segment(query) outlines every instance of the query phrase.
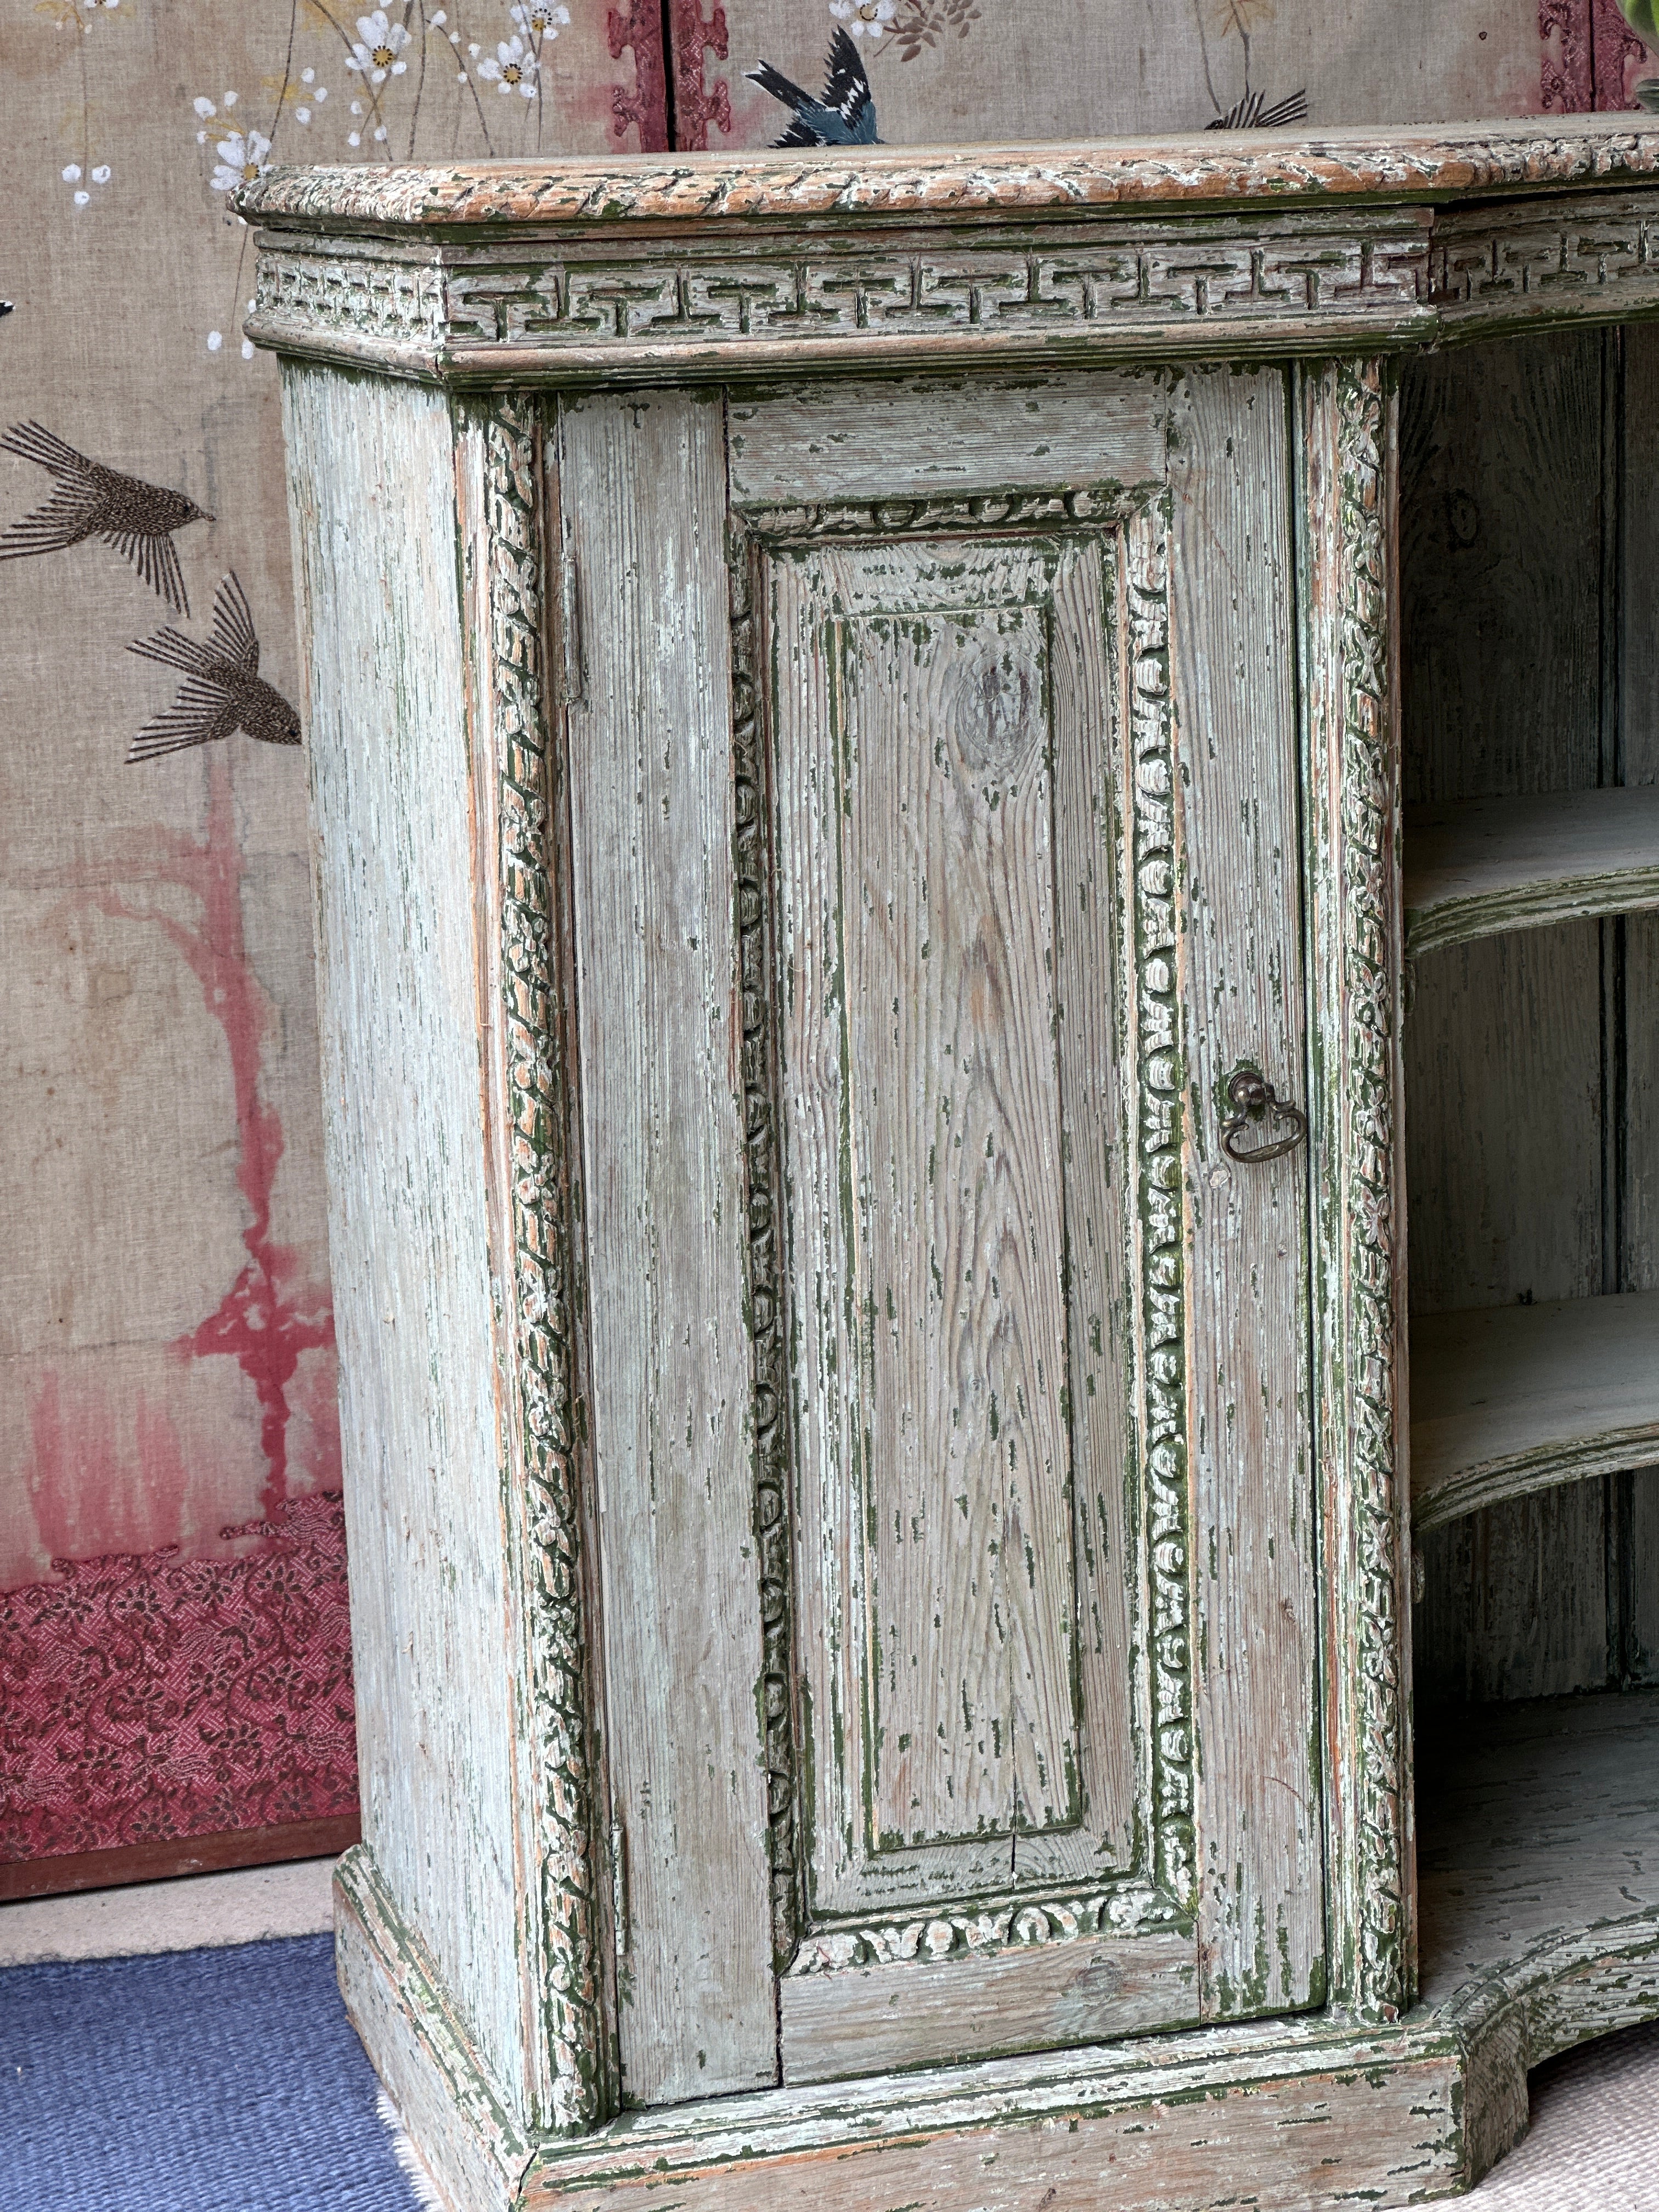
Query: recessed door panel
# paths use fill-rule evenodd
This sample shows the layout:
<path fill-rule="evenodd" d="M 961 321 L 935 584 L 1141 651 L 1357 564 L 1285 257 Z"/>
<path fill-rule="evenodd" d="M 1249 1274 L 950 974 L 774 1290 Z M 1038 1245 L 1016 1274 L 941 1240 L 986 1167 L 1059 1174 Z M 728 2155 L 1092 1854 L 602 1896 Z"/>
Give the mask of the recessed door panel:
<path fill-rule="evenodd" d="M 796 1282 L 814 1309 L 811 1366 L 802 1365 L 805 1496 L 830 1562 L 823 1644 L 806 1662 L 832 1726 L 813 1759 L 820 1790 L 808 1893 L 820 1911 L 856 1911 L 1129 1870 L 1136 1780 L 1123 1525 L 1127 1350 L 1116 1066 L 1110 744 L 1118 690 L 1115 538 L 1097 532 L 1070 538 L 896 540 L 779 555 L 770 565 L 775 649 L 793 680 L 780 686 L 775 769 L 781 810 L 780 890 L 790 931 L 783 1056 L 795 1172 L 817 1196 L 795 1218 Z"/>

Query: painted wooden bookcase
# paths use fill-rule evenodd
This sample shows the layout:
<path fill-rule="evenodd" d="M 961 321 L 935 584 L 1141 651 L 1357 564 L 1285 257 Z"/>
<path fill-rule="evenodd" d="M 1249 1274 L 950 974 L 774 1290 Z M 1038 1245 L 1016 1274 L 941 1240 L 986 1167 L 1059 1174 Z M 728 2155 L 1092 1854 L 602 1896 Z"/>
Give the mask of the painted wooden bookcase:
<path fill-rule="evenodd" d="M 1659 2008 L 1659 1272 L 1646 1263 L 1654 1177 L 1659 497 L 1659 137 L 1613 118 L 1299 143 L 1250 132 L 1160 146 L 273 173 L 241 197 L 261 235 L 252 337 L 280 351 L 302 621 L 365 1838 L 338 1872 L 339 1972 L 369 2053 L 455 2212 L 528 2205 L 715 2212 L 1403 2203 L 1468 2185 L 1525 2128 L 1529 2063 Z M 1528 1656 L 1565 1589 L 1579 1638 L 1552 1673 Z M 1413 1582 L 1427 1698 L 1413 1759 Z"/>

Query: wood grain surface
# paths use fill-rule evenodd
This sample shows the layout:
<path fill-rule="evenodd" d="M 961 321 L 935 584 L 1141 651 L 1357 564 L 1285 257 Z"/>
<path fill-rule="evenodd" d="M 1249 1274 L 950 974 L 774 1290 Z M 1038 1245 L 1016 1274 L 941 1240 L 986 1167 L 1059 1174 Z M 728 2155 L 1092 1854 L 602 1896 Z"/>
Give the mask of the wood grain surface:
<path fill-rule="evenodd" d="M 566 557 L 580 581 L 583 699 L 568 709 L 577 994 L 581 1050 L 592 1441 L 599 1504 L 606 1712 L 617 1838 L 622 2059 L 625 2094 L 645 2102 L 718 2094 L 776 2079 L 764 1776 L 756 1698 L 761 1668 L 759 1580 L 754 1553 L 748 1353 L 743 1310 L 744 1226 L 735 1036 L 729 650 L 724 570 L 724 422 L 720 399 L 668 396 L 568 404 L 559 413 L 560 488 Z"/>
<path fill-rule="evenodd" d="M 1288 396 L 1281 374 L 1197 373 L 1185 380 L 1174 406 L 1171 645 L 1186 823 L 1190 1128 L 1187 1155 L 1195 1581 L 1194 1724 L 1201 1747 L 1200 1937 L 1206 2014 L 1318 2002 L 1325 1984 L 1320 1778 L 1310 1750 L 1317 1695 L 1317 1613 L 1313 1489 L 1307 1146 L 1267 1164 L 1232 1161 L 1219 1143 L 1227 1079 L 1248 1062 L 1305 1114 L 1306 1024 L 1300 921 L 1299 763 L 1291 576 Z"/>
<path fill-rule="evenodd" d="M 480 1111 L 478 958 L 474 927 L 474 805 L 458 576 L 454 450 L 448 404 L 435 395 L 380 382 L 350 388 L 329 374 L 299 368 L 283 384 L 300 600 L 308 639 L 309 754 L 318 885 L 319 992 L 364 1835 L 383 1875 L 466 2018 L 487 2068 L 516 2106 L 526 2094 L 518 1965 L 512 1680 L 504 1656 L 507 1609 L 487 1174 Z"/>
<path fill-rule="evenodd" d="M 730 407 L 730 473 L 734 505 L 763 507 L 966 494 L 981 499 L 998 491 L 1113 485 L 1122 488 L 1163 479 L 1167 401 L 1155 377 L 1047 371 L 1026 375 L 873 381 L 846 379 L 757 397 L 734 396 Z"/>
<path fill-rule="evenodd" d="M 1424 1528 L 1512 1496 L 1640 1467 L 1659 1453 L 1659 1291 L 1424 1316 L 1413 1332 L 1412 1483 L 1413 1525 Z"/>
<path fill-rule="evenodd" d="M 777 557 L 769 566 L 786 1109 L 794 1188 L 802 1464 L 803 1648 L 815 1714 L 831 1719 L 812 1759 L 819 1795 L 810 1893 L 820 1911 L 887 1909 L 1044 1878 L 1096 1880 L 1127 1847 L 1134 1802 L 1122 1504 L 1121 1227 L 1109 1176 L 1120 1109 L 1105 989 L 1113 974 L 1104 804 L 1110 678 L 1100 549 L 988 538 L 874 542 Z"/>

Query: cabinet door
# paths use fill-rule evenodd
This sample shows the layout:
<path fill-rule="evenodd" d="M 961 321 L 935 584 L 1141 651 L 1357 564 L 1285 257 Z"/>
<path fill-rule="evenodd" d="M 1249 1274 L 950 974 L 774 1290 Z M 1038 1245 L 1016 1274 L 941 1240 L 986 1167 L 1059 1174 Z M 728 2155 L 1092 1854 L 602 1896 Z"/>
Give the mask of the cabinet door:
<path fill-rule="evenodd" d="M 805 2081 L 1318 2002 L 1323 1982 L 1308 1363 L 1307 1158 L 1291 1115 L 1267 1110 L 1223 1151 L 1231 1078 L 1252 1069 L 1292 1102 L 1305 1091 L 1285 411 L 1279 377 L 1214 373 L 1182 381 L 1104 374 L 993 385 L 872 386 L 732 402 L 729 444 L 741 574 L 737 694 L 750 1199 L 786 1235 L 751 1249 L 760 1445 L 792 1507 L 770 1553 L 767 1741 L 784 2078 Z"/>

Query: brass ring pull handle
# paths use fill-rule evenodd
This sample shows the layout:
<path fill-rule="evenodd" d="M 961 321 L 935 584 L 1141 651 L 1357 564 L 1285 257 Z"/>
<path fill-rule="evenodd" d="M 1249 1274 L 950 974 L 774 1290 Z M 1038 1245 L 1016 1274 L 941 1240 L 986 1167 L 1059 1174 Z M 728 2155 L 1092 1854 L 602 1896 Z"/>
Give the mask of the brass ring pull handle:
<path fill-rule="evenodd" d="M 1225 1098 L 1235 1111 L 1222 1123 L 1221 1146 L 1230 1158 L 1241 1163 L 1265 1162 L 1285 1156 L 1304 1139 L 1308 1130 L 1307 1116 L 1300 1109 L 1279 1098 L 1259 1070 L 1247 1066 L 1236 1072 L 1228 1083 Z M 1260 1130 L 1267 1141 L 1241 1149 L 1237 1140 L 1252 1128 Z"/>

